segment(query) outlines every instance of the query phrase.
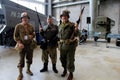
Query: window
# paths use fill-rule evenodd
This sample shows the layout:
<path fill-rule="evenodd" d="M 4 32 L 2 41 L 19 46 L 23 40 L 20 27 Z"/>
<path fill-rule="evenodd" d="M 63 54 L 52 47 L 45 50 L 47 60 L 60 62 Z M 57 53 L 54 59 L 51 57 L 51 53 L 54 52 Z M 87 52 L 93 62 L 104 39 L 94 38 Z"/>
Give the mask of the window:
<path fill-rule="evenodd" d="M 0 14 L 0 19 L 4 19 L 4 15 L 2 14 Z"/>
<path fill-rule="evenodd" d="M 2 7 L 1 2 L 0 4 L 0 10 Z"/>

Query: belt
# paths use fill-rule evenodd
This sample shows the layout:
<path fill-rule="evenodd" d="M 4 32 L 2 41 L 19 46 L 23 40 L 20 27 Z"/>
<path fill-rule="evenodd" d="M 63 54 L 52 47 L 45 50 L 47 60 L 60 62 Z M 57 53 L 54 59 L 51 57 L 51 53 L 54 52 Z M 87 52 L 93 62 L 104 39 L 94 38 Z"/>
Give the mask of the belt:
<path fill-rule="evenodd" d="M 60 43 L 63 44 L 70 44 L 74 41 L 70 39 L 66 39 L 68 40 L 60 40 Z"/>
<path fill-rule="evenodd" d="M 65 43 L 66 44 L 70 44 L 78 40 L 78 38 L 76 37 L 73 39 L 65 39 L 67 40 L 60 39 L 60 41 L 58 41 L 62 44 Z"/>

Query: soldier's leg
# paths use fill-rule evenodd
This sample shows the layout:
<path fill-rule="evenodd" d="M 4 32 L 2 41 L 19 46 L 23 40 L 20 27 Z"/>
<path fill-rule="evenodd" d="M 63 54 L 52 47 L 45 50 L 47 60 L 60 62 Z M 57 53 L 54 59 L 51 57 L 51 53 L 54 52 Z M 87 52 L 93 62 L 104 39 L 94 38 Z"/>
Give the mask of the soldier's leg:
<path fill-rule="evenodd" d="M 23 68 L 19 67 L 19 75 L 17 79 L 18 80 L 22 80 L 23 77 L 23 73 L 22 72 Z"/>
<path fill-rule="evenodd" d="M 33 50 L 29 49 L 28 51 L 27 49 L 26 59 L 27 59 L 26 63 L 27 61 L 27 69 L 26 73 L 27 73 L 32 76 L 33 74 L 31 70 L 30 69 L 32 63 L 33 55 Z"/>
<path fill-rule="evenodd" d="M 68 77 L 67 80 L 72 80 L 73 78 L 73 74 L 74 73 L 70 72 Z"/>
<path fill-rule="evenodd" d="M 25 54 L 24 50 L 23 50 L 19 52 L 20 59 L 19 62 L 18 66 L 17 66 L 19 70 L 19 75 L 17 79 L 18 80 L 22 80 L 23 76 L 22 69 L 23 71 L 24 63 Z"/>
<path fill-rule="evenodd" d="M 66 51 L 64 50 L 60 50 L 60 59 L 62 66 L 64 69 L 62 75 L 61 73 L 62 78 L 63 76 L 64 78 L 67 73 L 67 64 L 66 66 L 67 62 L 67 58 Z"/>
<path fill-rule="evenodd" d="M 68 80 L 72 80 L 73 78 L 73 73 L 75 69 L 74 60 L 75 62 L 75 49 L 72 48 L 71 50 L 70 48 L 67 56 L 67 65 L 69 73 L 69 75 L 67 79 Z"/>
<path fill-rule="evenodd" d="M 58 73 L 58 70 L 56 68 L 57 56 L 57 51 L 56 47 L 53 47 L 49 49 L 49 53 L 52 63 L 52 68 L 55 73 Z"/>
<path fill-rule="evenodd" d="M 44 50 L 42 50 L 42 61 L 44 62 L 43 67 L 40 71 L 41 72 L 49 71 L 48 70 L 48 49 Z"/>

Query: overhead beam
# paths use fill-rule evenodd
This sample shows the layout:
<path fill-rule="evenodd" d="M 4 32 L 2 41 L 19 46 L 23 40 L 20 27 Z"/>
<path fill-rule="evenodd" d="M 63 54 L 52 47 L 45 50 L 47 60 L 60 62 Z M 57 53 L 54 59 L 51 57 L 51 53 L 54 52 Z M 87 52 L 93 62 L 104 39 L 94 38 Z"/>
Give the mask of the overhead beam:
<path fill-rule="evenodd" d="M 72 6 L 72 5 L 83 4 L 83 3 L 89 3 L 89 0 L 85 0 L 85 1 L 68 2 L 67 4 L 66 3 L 62 3 L 61 2 L 59 3 L 59 2 L 53 3 L 53 8 L 58 8 L 58 7 Z M 61 3 L 61 4 L 60 4 Z"/>
<path fill-rule="evenodd" d="M 48 3 L 39 1 L 33 0 L 20 0 L 23 1 L 34 3 L 45 5 L 48 5 Z"/>

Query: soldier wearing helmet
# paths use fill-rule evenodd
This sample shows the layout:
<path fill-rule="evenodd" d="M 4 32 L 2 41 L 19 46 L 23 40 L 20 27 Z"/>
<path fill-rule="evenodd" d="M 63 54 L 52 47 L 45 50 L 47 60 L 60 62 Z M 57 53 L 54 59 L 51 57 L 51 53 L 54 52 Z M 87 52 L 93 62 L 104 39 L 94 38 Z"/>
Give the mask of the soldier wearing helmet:
<path fill-rule="evenodd" d="M 21 12 L 21 19 L 26 17 L 26 18 L 30 19 L 30 18 L 27 12 L 23 12 L 22 14 Z"/>
<path fill-rule="evenodd" d="M 69 75 L 67 79 L 68 80 L 72 80 L 73 78 L 73 73 L 75 69 L 74 60 L 75 62 L 75 57 L 76 43 L 77 45 L 76 35 L 77 37 L 79 33 L 78 26 L 79 25 L 73 24 L 75 23 L 69 21 L 70 16 L 69 15 L 70 11 L 66 10 L 64 10 L 60 16 L 61 20 L 61 24 L 59 26 L 60 30 L 59 31 L 59 37 L 60 39 L 59 44 L 60 56 L 60 60 L 62 64 L 62 66 L 64 69 L 62 75 L 61 73 L 62 78 L 63 76 L 64 78 L 67 73 L 67 69 L 69 71 Z"/>
<path fill-rule="evenodd" d="M 27 12 L 23 12 L 22 14 L 21 12 L 21 20 L 22 22 L 17 24 L 15 27 L 14 34 L 14 40 L 15 40 L 17 44 L 16 43 L 16 48 L 17 48 L 19 52 L 20 58 L 18 66 L 19 70 L 19 75 L 17 80 L 22 80 L 23 76 L 23 75 L 22 71 L 25 64 L 25 56 L 26 58 L 27 65 L 27 69 L 26 73 L 30 74 L 28 75 L 33 75 L 33 74 L 30 69 L 30 67 L 32 63 L 33 53 L 33 49 L 34 49 L 32 44 L 33 42 L 33 38 L 35 37 L 35 33 L 32 25 L 28 23 L 30 22 L 29 21 L 30 17 L 29 17 Z"/>

